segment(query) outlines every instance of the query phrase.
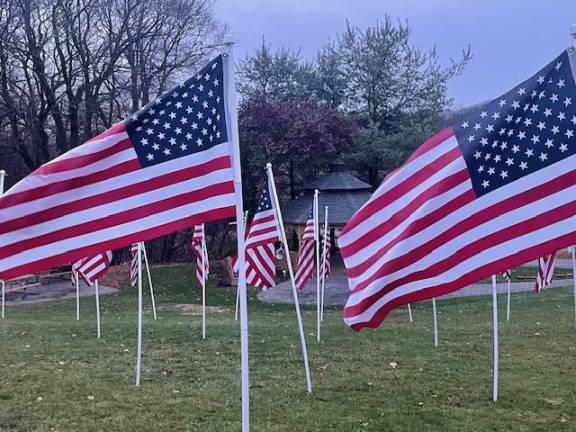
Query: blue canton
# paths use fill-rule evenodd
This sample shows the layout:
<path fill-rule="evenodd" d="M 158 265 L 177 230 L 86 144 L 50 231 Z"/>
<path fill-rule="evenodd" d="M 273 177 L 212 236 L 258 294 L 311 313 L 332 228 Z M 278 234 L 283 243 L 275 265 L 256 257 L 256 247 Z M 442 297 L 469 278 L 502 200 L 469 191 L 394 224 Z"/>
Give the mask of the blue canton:
<path fill-rule="evenodd" d="M 486 194 L 507 184 L 555 163 L 576 153 L 576 89 L 568 55 L 566 51 L 537 74 L 501 97 L 496 99 L 465 119 L 461 124 L 453 126 L 458 143 L 465 160 L 475 192 L 479 196 Z"/>
<path fill-rule="evenodd" d="M 151 166 L 208 149 L 216 145 L 227 141 L 223 83 L 223 60 L 221 54 L 197 73 L 196 75 L 150 103 L 126 120 L 126 128 L 134 148 L 143 167 Z"/>
<path fill-rule="evenodd" d="M 272 205 L 270 195 L 267 184 L 260 194 L 258 199 L 257 212 L 267 211 L 272 209 Z"/>

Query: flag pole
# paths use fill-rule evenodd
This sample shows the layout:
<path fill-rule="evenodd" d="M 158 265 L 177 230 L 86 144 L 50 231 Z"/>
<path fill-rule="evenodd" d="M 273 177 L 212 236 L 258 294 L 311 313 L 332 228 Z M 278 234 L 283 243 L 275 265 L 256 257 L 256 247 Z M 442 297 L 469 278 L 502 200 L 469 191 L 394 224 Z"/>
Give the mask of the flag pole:
<path fill-rule="evenodd" d="M 498 401 L 498 387 L 499 365 L 499 351 L 498 328 L 498 321 L 497 298 L 497 292 L 496 277 L 494 274 L 492 277 L 492 290 L 493 312 L 493 401 Z"/>
<path fill-rule="evenodd" d="M 94 283 L 95 295 L 96 310 L 97 326 L 97 338 L 100 339 L 101 335 L 100 309 L 99 298 L 99 283 L 97 278 Z"/>
<path fill-rule="evenodd" d="M 407 306 L 409 318 L 409 320 L 412 324 L 413 320 L 411 308 L 411 304 L 409 303 L 408 302 Z"/>
<path fill-rule="evenodd" d="M 576 329 L 576 246 L 573 245 L 571 248 L 572 264 L 573 276 L 573 280 L 574 302 L 574 317 L 575 319 L 574 324 Z"/>
<path fill-rule="evenodd" d="M 317 303 L 317 341 L 319 342 L 321 338 L 321 313 L 320 278 L 320 257 L 319 224 L 319 213 L 318 200 L 319 192 L 317 188 L 314 192 L 313 210 L 314 228 L 315 251 L 316 255 L 316 281 Z"/>
<path fill-rule="evenodd" d="M 207 252 L 205 244 L 206 241 L 204 228 L 204 224 L 201 225 L 202 235 L 202 242 L 201 246 L 202 258 L 202 275 L 203 275 L 201 283 L 202 283 L 202 339 L 206 339 L 206 283 L 207 275 L 206 268 L 207 256 Z"/>
<path fill-rule="evenodd" d="M 2 291 L 1 296 L 2 297 L 1 302 L 1 318 L 4 319 L 5 317 L 5 282 L 4 280 L 0 280 L 1 288 Z M 6 172 L 5 170 L 0 170 L 0 195 L 3 195 L 4 191 L 5 180 Z"/>
<path fill-rule="evenodd" d="M 152 281 L 150 268 L 148 259 L 147 254 L 146 247 L 144 242 L 142 242 L 142 249 L 146 268 L 150 291 L 152 307 L 153 312 L 153 316 L 156 321 L 157 318 L 156 307 L 154 294 Z"/>
<path fill-rule="evenodd" d="M 224 98 L 226 109 L 226 117 L 229 134 L 229 140 L 233 157 L 234 182 L 236 198 L 237 240 L 239 278 L 238 282 L 240 310 L 240 334 L 241 356 L 241 382 L 242 432 L 248 432 L 250 428 L 250 421 L 249 372 L 248 331 L 247 299 L 245 257 L 245 242 L 244 233 L 242 185 L 237 116 L 238 109 L 234 75 L 233 47 L 231 43 L 227 43 L 227 49 L 223 59 L 226 88 L 230 96 Z"/>
<path fill-rule="evenodd" d="M 76 298 L 76 321 L 80 320 L 80 283 L 79 279 L 78 272 L 73 269 L 74 278 L 75 278 Z"/>
<path fill-rule="evenodd" d="M 511 296 L 511 274 L 510 272 L 510 276 L 507 281 L 507 308 L 506 319 L 508 323 L 510 320 L 510 316 Z"/>
<path fill-rule="evenodd" d="M 239 301 L 240 296 L 239 287 L 237 286 L 236 294 L 236 298 L 235 317 L 235 321 L 239 320 L 238 319 Z M 248 211 L 245 211 L 244 216 L 244 231 L 246 232 L 247 227 L 246 229 L 248 218 Z"/>
<path fill-rule="evenodd" d="M 323 321 L 324 313 L 325 286 L 326 273 L 325 269 L 327 264 L 327 250 L 326 252 L 328 229 L 328 210 L 329 212 L 328 206 L 325 206 L 325 215 L 323 236 L 322 247 L 322 265 L 321 278 L 322 276 L 321 285 L 321 307 L 320 320 Z"/>
<path fill-rule="evenodd" d="M 437 349 L 439 345 L 438 330 L 437 310 L 436 303 L 436 298 L 433 298 L 432 301 L 433 308 L 434 334 L 434 345 Z"/>
<path fill-rule="evenodd" d="M 137 342 L 137 348 L 136 371 L 136 386 L 140 386 L 141 376 L 141 362 L 142 340 L 142 317 L 143 313 L 142 308 L 143 308 L 142 289 L 142 243 L 138 243 L 137 253 L 138 265 L 138 319 Z"/>
<path fill-rule="evenodd" d="M 267 163 L 266 168 L 269 185 L 269 191 L 271 192 L 272 198 L 278 221 L 278 228 L 280 232 L 282 244 L 285 250 L 285 255 L 289 274 L 291 282 L 293 298 L 295 307 L 297 322 L 301 343 L 301 347 L 303 356 L 307 388 L 308 394 L 312 393 L 312 387 L 306 343 L 301 314 L 298 296 L 293 269 L 284 227 L 283 219 L 276 190 L 271 164 Z"/>

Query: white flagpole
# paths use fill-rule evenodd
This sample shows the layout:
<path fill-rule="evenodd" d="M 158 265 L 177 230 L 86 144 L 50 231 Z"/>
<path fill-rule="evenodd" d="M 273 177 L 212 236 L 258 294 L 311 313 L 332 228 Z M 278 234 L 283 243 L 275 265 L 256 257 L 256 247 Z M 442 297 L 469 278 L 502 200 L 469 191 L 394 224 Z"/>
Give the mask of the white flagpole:
<path fill-rule="evenodd" d="M 493 401 L 498 401 L 498 383 L 499 361 L 498 321 L 497 298 L 497 292 L 496 277 L 494 274 L 492 277 L 492 289 L 493 311 L 493 351 L 494 349 L 493 358 Z"/>
<path fill-rule="evenodd" d="M 99 339 L 101 336 L 100 315 L 99 293 L 99 283 L 97 279 L 96 279 L 94 283 L 95 293 L 96 310 L 97 326 L 97 338 Z"/>
<path fill-rule="evenodd" d="M 411 308 L 410 302 L 409 304 L 408 302 L 407 306 L 409 318 L 409 320 L 412 324 L 413 320 Z"/>
<path fill-rule="evenodd" d="M 204 224 L 201 225 L 202 235 L 203 240 L 201 245 L 202 255 L 202 271 L 203 277 L 201 282 L 202 284 L 202 339 L 206 339 L 206 283 L 207 275 L 206 270 L 207 252 L 205 244 L 206 239 L 205 237 Z"/>
<path fill-rule="evenodd" d="M 321 307 L 320 320 L 323 321 L 324 311 L 325 287 L 325 282 L 326 276 L 325 271 L 327 256 L 326 249 L 328 230 L 328 206 L 325 206 L 325 215 L 323 236 L 322 247 L 322 269 L 321 273 L 322 277 L 321 284 Z"/>
<path fill-rule="evenodd" d="M 137 343 L 137 348 L 136 371 L 136 386 L 140 386 L 141 376 L 141 365 L 142 343 L 142 318 L 143 313 L 142 284 L 142 243 L 138 243 L 137 255 L 138 263 L 138 320 Z"/>
<path fill-rule="evenodd" d="M 154 294 L 152 281 L 150 268 L 148 259 L 147 254 L 146 247 L 144 242 L 142 242 L 142 248 L 147 274 L 148 279 L 151 298 L 152 307 L 153 311 L 153 316 L 156 321 L 157 317 L 157 314 L 156 309 L 155 298 Z"/>
<path fill-rule="evenodd" d="M 76 320 L 80 320 L 80 284 L 78 272 L 74 270 L 72 270 L 74 275 L 75 280 L 76 296 Z"/>
<path fill-rule="evenodd" d="M 285 232 L 283 220 L 275 185 L 272 169 L 272 166 L 269 162 L 266 166 L 269 188 L 278 220 L 278 228 L 280 232 L 281 239 L 285 252 L 288 270 L 291 282 L 293 298 L 294 302 L 298 328 L 301 342 L 301 347 L 303 356 L 307 388 L 308 394 L 312 393 L 312 387 L 306 343 L 301 314 L 298 296 L 292 264 L 289 252 L 287 238 Z"/>
<path fill-rule="evenodd" d="M 240 294 L 239 287 L 237 286 L 236 294 L 236 298 L 235 317 L 235 321 L 239 320 L 238 319 L 239 304 Z M 247 210 L 244 214 L 244 230 L 246 233 L 248 217 L 248 212 Z"/>
<path fill-rule="evenodd" d="M 439 346 L 438 329 L 437 311 L 436 302 L 436 297 L 432 299 L 433 310 L 434 330 L 434 346 L 437 348 Z"/>
<path fill-rule="evenodd" d="M 229 42 L 227 52 L 223 60 L 226 85 L 225 88 L 230 96 L 224 98 L 226 109 L 226 117 L 229 135 L 229 140 L 233 158 L 234 180 L 236 203 L 238 266 L 239 272 L 238 287 L 240 294 L 240 331 L 241 353 L 241 378 L 242 432 L 249 432 L 250 426 L 249 372 L 248 329 L 247 299 L 245 257 L 245 249 L 241 167 L 240 161 L 237 114 L 238 109 L 234 75 L 233 47 Z"/>
<path fill-rule="evenodd" d="M 0 283 L 2 287 L 1 300 L 1 318 L 4 319 L 5 317 L 5 282 L 2 280 L 0 280 Z M 6 172 L 5 170 L 0 170 L 0 195 L 3 195 L 4 191 L 5 180 Z"/>
<path fill-rule="evenodd" d="M 321 336 L 321 307 L 320 284 L 320 244 L 319 237 L 319 215 L 318 198 L 319 192 L 317 189 L 314 191 L 313 212 L 314 234 L 315 245 L 316 261 L 316 280 L 317 302 L 317 340 L 319 343 Z"/>
<path fill-rule="evenodd" d="M 506 319 L 508 323 L 510 320 L 510 315 L 511 295 L 511 274 L 510 272 L 510 277 L 507 281 L 507 308 Z"/>
<path fill-rule="evenodd" d="M 575 329 L 576 327 L 576 246 L 573 245 L 571 248 L 572 261 L 573 279 L 574 303 L 574 307 Z"/>

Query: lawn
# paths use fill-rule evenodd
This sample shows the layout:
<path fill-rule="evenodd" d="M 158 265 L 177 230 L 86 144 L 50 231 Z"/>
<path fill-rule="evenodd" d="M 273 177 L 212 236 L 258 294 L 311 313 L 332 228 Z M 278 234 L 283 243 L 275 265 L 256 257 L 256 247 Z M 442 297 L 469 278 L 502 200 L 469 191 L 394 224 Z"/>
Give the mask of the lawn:
<path fill-rule="evenodd" d="M 572 431 L 576 429 L 576 335 L 574 330 L 572 290 L 568 288 L 545 291 L 541 294 L 521 293 L 512 296 L 512 322 L 500 324 L 501 365 L 500 402 L 491 402 L 492 366 L 492 321 L 490 297 L 439 301 L 440 349 L 433 348 L 431 304 L 413 305 L 414 323 L 409 323 L 405 309 L 394 311 L 380 329 L 356 334 L 342 324 L 340 309 L 328 309 L 321 343 L 314 342 L 315 307 L 303 308 L 315 394 L 306 395 L 293 307 L 262 304 L 250 293 L 250 342 L 252 431 Z M 136 335 L 136 298 L 134 289 L 101 299 L 103 339 L 95 339 L 94 299 L 82 299 L 81 322 L 76 322 L 74 301 L 8 308 L 6 319 L 1 322 L 0 431 L 240 431 L 239 328 L 233 317 L 234 291 L 221 288 L 208 289 L 209 305 L 225 307 L 208 317 L 208 340 L 200 339 L 200 316 L 187 314 L 176 305 L 200 302 L 199 292 L 191 288 L 192 266 L 153 269 L 160 318 L 155 322 L 147 310 L 144 326 L 143 384 L 139 389 L 133 385 Z M 500 303 L 501 320 L 506 302 L 502 296 Z"/>

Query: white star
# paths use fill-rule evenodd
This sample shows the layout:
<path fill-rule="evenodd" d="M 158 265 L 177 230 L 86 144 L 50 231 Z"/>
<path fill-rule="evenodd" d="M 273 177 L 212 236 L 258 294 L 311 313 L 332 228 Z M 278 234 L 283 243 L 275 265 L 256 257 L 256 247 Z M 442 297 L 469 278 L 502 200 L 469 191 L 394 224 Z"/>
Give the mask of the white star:
<path fill-rule="evenodd" d="M 157 135 L 159 139 L 163 139 L 165 138 L 165 134 L 161 132 L 162 133 L 160 133 Z"/>
<path fill-rule="evenodd" d="M 539 122 L 538 126 L 537 127 L 541 132 L 544 129 L 546 129 L 546 126 L 544 122 Z"/>
<path fill-rule="evenodd" d="M 213 93 L 214 94 L 212 90 L 210 90 L 209 89 L 208 94 L 209 97 L 213 97 Z"/>
<path fill-rule="evenodd" d="M 479 159 L 480 158 L 482 153 L 480 151 L 476 151 L 474 154 L 474 158 L 477 159 Z"/>
<path fill-rule="evenodd" d="M 182 133 L 182 129 L 178 127 L 176 128 L 175 129 L 175 133 L 178 135 Z"/>
<path fill-rule="evenodd" d="M 148 144 L 148 139 L 144 138 L 141 139 L 141 144 L 145 146 L 146 145 Z"/>
<path fill-rule="evenodd" d="M 203 135 L 207 135 L 208 132 L 206 128 L 203 128 L 201 131 Z"/>
<path fill-rule="evenodd" d="M 505 119 L 506 122 L 509 123 L 513 121 L 513 116 L 511 115 L 507 115 L 507 117 Z"/>
<path fill-rule="evenodd" d="M 545 153 L 540 153 L 539 159 L 543 162 L 546 160 L 547 160 L 547 154 Z"/>
<path fill-rule="evenodd" d="M 216 133 L 216 137 L 219 138 L 220 138 L 221 134 L 220 131 L 217 131 Z"/>
<path fill-rule="evenodd" d="M 476 139 L 475 138 L 473 135 L 469 135 L 467 139 L 467 141 L 471 143 L 472 142 Z"/>
<path fill-rule="evenodd" d="M 558 95 L 553 93 L 551 97 L 550 98 L 551 101 L 553 102 L 557 102 L 559 99 Z"/>
<path fill-rule="evenodd" d="M 561 143 L 559 147 L 559 148 L 562 153 L 566 151 L 567 151 L 567 145 L 565 143 Z"/>
<path fill-rule="evenodd" d="M 151 109 L 147 112 L 151 115 L 154 115 L 156 111 L 154 110 L 156 109 Z"/>
<path fill-rule="evenodd" d="M 146 132 L 148 135 L 152 135 L 153 133 L 153 129 L 149 128 L 146 130 Z"/>
<path fill-rule="evenodd" d="M 180 147 L 181 150 L 183 151 L 187 150 L 187 146 L 186 144 L 182 144 Z"/>
<path fill-rule="evenodd" d="M 507 148 L 507 142 L 502 142 L 502 144 L 500 146 L 501 150 L 503 150 Z"/>
<path fill-rule="evenodd" d="M 533 154 L 533 150 L 528 148 L 525 152 L 526 156 L 529 157 L 533 156 L 534 152 Z"/>
<path fill-rule="evenodd" d="M 203 91 L 204 89 L 204 87 L 201 83 L 198 87 L 199 92 L 200 91 Z"/>
<path fill-rule="evenodd" d="M 169 114 L 170 119 L 171 118 L 172 119 L 176 118 L 176 113 L 172 112 Z"/>
<path fill-rule="evenodd" d="M 197 118 L 199 119 L 203 118 L 203 114 L 200 112 L 197 113 Z"/>
<path fill-rule="evenodd" d="M 503 179 L 508 177 L 508 172 L 506 171 L 501 171 L 500 175 L 502 178 Z"/>
<path fill-rule="evenodd" d="M 545 91 L 541 91 L 538 96 L 539 99 L 541 99 L 545 97 Z"/>
<path fill-rule="evenodd" d="M 500 118 L 500 112 L 495 112 L 494 114 L 493 112 L 492 118 L 495 120 L 499 118 Z"/>
<path fill-rule="evenodd" d="M 167 148 L 163 150 L 164 155 L 168 156 L 169 155 L 171 154 L 171 151 Z"/>
<path fill-rule="evenodd" d="M 482 126 L 478 123 L 476 123 L 474 127 L 475 130 L 479 130 L 481 127 Z"/>
<path fill-rule="evenodd" d="M 555 68 L 557 71 L 561 68 L 562 64 L 562 62 L 557 62 L 556 66 L 555 67 Z"/>
<path fill-rule="evenodd" d="M 531 108 L 530 109 L 531 112 L 534 113 L 538 111 L 538 106 L 537 104 L 533 104 Z"/>
<path fill-rule="evenodd" d="M 485 188 L 489 187 L 489 183 L 490 184 L 488 180 L 484 180 L 482 183 L 482 186 Z"/>
<path fill-rule="evenodd" d="M 519 108 L 520 106 L 519 102 L 515 100 L 514 100 L 512 104 L 512 107 L 515 109 Z"/>
<path fill-rule="evenodd" d="M 514 164 L 513 159 L 514 158 L 507 158 L 507 159 L 505 163 L 509 166 L 513 165 Z"/>
<path fill-rule="evenodd" d="M 535 144 L 539 142 L 540 142 L 540 137 L 535 135 L 533 135 L 531 139 L 531 142 L 532 140 L 533 144 Z"/>
<path fill-rule="evenodd" d="M 484 166 L 482 165 L 480 165 L 477 170 L 479 173 L 483 172 L 484 170 Z"/>
<path fill-rule="evenodd" d="M 538 83 L 540 84 L 544 83 L 545 78 L 543 77 L 545 76 L 539 76 L 537 80 Z"/>
<path fill-rule="evenodd" d="M 526 118 L 524 122 L 523 122 L 526 127 L 532 125 L 532 120 L 530 118 Z"/>
<path fill-rule="evenodd" d="M 175 105 L 176 107 L 177 108 L 182 108 L 182 104 L 179 100 L 178 103 L 177 101 Z"/>
<path fill-rule="evenodd" d="M 557 117 L 560 121 L 564 120 L 566 117 L 565 118 L 565 113 L 563 112 L 559 112 L 558 116 Z"/>
<path fill-rule="evenodd" d="M 489 175 L 493 175 L 495 173 L 495 169 L 494 167 L 490 167 L 487 172 L 488 172 Z"/>
<path fill-rule="evenodd" d="M 207 122 L 208 125 L 211 125 L 212 123 L 212 119 L 210 118 L 208 118 L 206 122 Z"/>
<path fill-rule="evenodd" d="M 164 128 L 165 129 L 169 129 L 171 128 L 170 124 L 166 122 L 166 124 L 165 122 L 163 126 Z"/>
<path fill-rule="evenodd" d="M 149 161 L 152 161 L 154 159 L 154 155 L 153 155 L 149 153 L 150 154 L 146 154 L 148 155 L 146 156 Z"/>
<path fill-rule="evenodd" d="M 572 138 L 574 135 L 573 130 L 567 130 L 565 134 L 567 137 L 568 138 Z"/>
<path fill-rule="evenodd" d="M 208 81 L 210 78 L 210 76 L 207 72 L 204 77 L 205 81 Z"/>
<path fill-rule="evenodd" d="M 547 139 L 545 143 L 545 145 L 549 148 L 554 146 L 553 141 L 552 139 Z"/>
<path fill-rule="evenodd" d="M 522 161 L 520 164 L 520 168 L 523 170 L 527 169 L 527 167 L 528 167 L 526 162 Z"/>
<path fill-rule="evenodd" d="M 159 124 L 159 120 L 160 119 L 156 118 L 152 120 L 152 123 L 155 125 Z"/>
<path fill-rule="evenodd" d="M 557 84 L 559 88 L 561 88 L 565 86 L 565 80 L 561 79 L 560 78 Z"/>
<path fill-rule="evenodd" d="M 483 146 L 487 145 L 488 143 L 488 141 L 486 137 L 483 137 L 480 141 L 480 142 L 482 145 Z"/>
<path fill-rule="evenodd" d="M 196 122 L 193 122 L 191 125 L 192 129 L 195 130 L 199 127 L 198 126 Z"/>
<path fill-rule="evenodd" d="M 142 126 L 138 126 L 136 129 L 136 131 L 140 132 L 142 130 Z"/>
<path fill-rule="evenodd" d="M 217 79 L 213 80 L 213 83 L 216 88 L 219 84 L 219 81 L 220 80 Z"/>
<path fill-rule="evenodd" d="M 189 106 L 187 106 L 186 111 L 189 115 L 190 114 L 193 112 L 193 109 Z"/>
<path fill-rule="evenodd" d="M 499 102 L 499 106 L 502 107 L 505 105 L 506 105 L 507 101 L 505 99 L 501 99 Z"/>
<path fill-rule="evenodd" d="M 570 104 L 572 104 L 571 98 L 570 97 L 566 97 L 563 103 L 564 103 L 567 108 Z"/>
<path fill-rule="evenodd" d="M 172 94 L 172 98 L 174 98 L 178 97 L 178 93 L 177 92 L 173 92 Z"/>
<path fill-rule="evenodd" d="M 549 117 L 551 114 L 552 116 L 552 110 L 548 108 L 546 108 L 544 112 L 544 116 Z"/>
<path fill-rule="evenodd" d="M 165 114 L 165 110 L 163 109 L 159 111 L 160 116 L 161 115 L 164 115 Z"/>
<path fill-rule="evenodd" d="M 192 98 L 193 102 L 198 102 L 199 99 L 198 98 L 195 94 Z"/>
<path fill-rule="evenodd" d="M 526 92 L 525 88 L 521 88 L 518 90 L 518 94 L 520 95 L 524 95 Z"/>
<path fill-rule="evenodd" d="M 197 146 L 201 146 L 203 143 L 201 138 L 198 138 L 196 141 L 196 143 L 199 145 Z"/>
<path fill-rule="evenodd" d="M 571 120 L 571 121 L 575 126 L 576 124 L 576 115 L 574 115 Z"/>
<path fill-rule="evenodd" d="M 169 143 L 172 145 L 176 145 L 176 139 L 172 137 L 171 139 L 170 137 Z"/>
<path fill-rule="evenodd" d="M 187 124 L 188 123 L 188 119 L 185 117 L 181 117 L 180 121 L 182 125 L 183 124 Z"/>
<path fill-rule="evenodd" d="M 559 131 L 560 131 L 558 126 L 553 126 L 551 130 L 552 133 L 555 134 L 559 133 Z"/>
<path fill-rule="evenodd" d="M 208 108 L 208 104 L 205 100 L 202 104 L 202 105 L 205 109 Z"/>
<path fill-rule="evenodd" d="M 159 144 L 155 143 L 152 147 L 154 151 L 155 149 L 155 151 L 159 150 L 160 147 Z"/>
<path fill-rule="evenodd" d="M 136 121 L 138 120 L 138 116 L 136 113 L 131 115 L 131 119 L 132 121 Z"/>
<path fill-rule="evenodd" d="M 467 129 L 465 128 L 469 127 L 469 123 L 470 122 L 466 121 L 462 123 L 461 126 L 463 129 Z"/>
<path fill-rule="evenodd" d="M 515 153 L 519 152 L 520 150 L 518 145 L 514 145 L 512 148 L 512 152 Z"/>
<path fill-rule="evenodd" d="M 525 138 L 526 138 L 526 133 L 521 131 L 520 133 L 519 131 L 518 138 L 521 140 Z"/>
<path fill-rule="evenodd" d="M 186 139 L 189 140 L 191 140 L 193 136 L 191 133 L 187 133 L 186 135 Z"/>
<path fill-rule="evenodd" d="M 484 157 L 485 160 L 487 160 L 491 159 L 491 154 L 489 153 L 487 153 Z"/>
<path fill-rule="evenodd" d="M 500 162 L 501 158 L 501 156 L 497 154 L 494 158 L 494 162 L 496 163 Z"/>

